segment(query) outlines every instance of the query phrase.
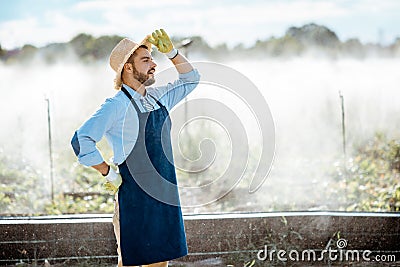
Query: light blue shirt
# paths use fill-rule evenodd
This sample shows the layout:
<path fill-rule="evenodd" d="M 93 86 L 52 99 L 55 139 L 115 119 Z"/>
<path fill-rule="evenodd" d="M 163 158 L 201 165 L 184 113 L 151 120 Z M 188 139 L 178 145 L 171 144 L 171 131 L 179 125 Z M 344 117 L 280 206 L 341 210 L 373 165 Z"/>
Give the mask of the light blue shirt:
<path fill-rule="evenodd" d="M 135 145 L 138 135 L 138 128 L 139 124 L 137 112 L 126 95 L 122 91 L 118 91 L 114 97 L 108 98 L 96 112 L 76 131 L 71 143 L 80 163 L 86 166 L 92 166 L 102 163 L 104 159 L 95 145 L 105 136 L 113 151 L 114 155 L 112 160 L 114 164 L 119 164 L 123 163 Z M 200 76 L 197 70 L 195 69 L 187 73 L 179 74 L 179 79 L 164 86 L 154 87 L 147 87 L 145 96 L 143 96 L 125 84 L 123 86 L 127 89 L 142 112 L 147 112 L 141 101 L 141 97 L 145 99 L 152 104 L 155 110 L 160 108 L 151 96 L 155 97 L 169 111 L 179 102 L 192 92 L 199 82 Z"/>

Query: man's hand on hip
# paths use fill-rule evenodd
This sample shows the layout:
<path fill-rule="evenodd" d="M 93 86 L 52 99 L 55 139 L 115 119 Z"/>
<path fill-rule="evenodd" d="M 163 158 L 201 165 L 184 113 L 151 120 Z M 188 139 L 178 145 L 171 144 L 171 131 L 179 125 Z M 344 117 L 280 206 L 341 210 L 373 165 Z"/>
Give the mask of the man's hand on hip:
<path fill-rule="evenodd" d="M 109 167 L 109 171 L 107 175 L 105 177 L 107 181 L 105 182 L 103 186 L 105 190 L 106 190 L 113 194 L 116 194 L 117 191 L 122 182 L 122 178 L 121 177 L 113 168 Z"/>

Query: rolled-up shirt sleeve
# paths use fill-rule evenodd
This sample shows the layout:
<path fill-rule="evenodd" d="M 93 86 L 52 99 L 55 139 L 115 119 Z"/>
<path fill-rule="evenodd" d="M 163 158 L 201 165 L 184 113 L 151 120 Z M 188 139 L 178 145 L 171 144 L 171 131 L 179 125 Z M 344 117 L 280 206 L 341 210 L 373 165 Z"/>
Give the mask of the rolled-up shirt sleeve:
<path fill-rule="evenodd" d="M 77 156 L 80 163 L 86 166 L 90 166 L 97 165 L 103 162 L 104 160 L 101 154 L 97 148 L 96 143 L 100 141 L 104 135 L 112 126 L 115 120 L 116 114 L 116 109 L 112 99 L 107 99 L 103 105 L 76 131 L 71 141 L 71 144 L 75 153 Z"/>
<path fill-rule="evenodd" d="M 168 109 L 170 110 L 179 102 L 195 89 L 198 84 L 199 84 L 200 76 L 199 72 L 194 68 L 191 72 L 183 73 L 179 74 L 179 79 L 178 79 L 172 83 L 168 83 L 167 85 L 156 88 L 158 97 L 160 102 L 167 106 Z"/>

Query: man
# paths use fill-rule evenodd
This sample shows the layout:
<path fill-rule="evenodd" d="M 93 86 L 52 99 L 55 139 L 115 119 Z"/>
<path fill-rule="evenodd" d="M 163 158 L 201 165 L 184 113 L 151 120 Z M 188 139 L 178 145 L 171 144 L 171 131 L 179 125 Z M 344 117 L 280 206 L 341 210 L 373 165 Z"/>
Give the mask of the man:
<path fill-rule="evenodd" d="M 71 143 L 80 163 L 92 167 L 105 176 L 108 188 L 116 192 L 115 212 L 113 220 L 115 234 L 117 239 L 119 259 L 118 266 L 168 266 L 168 261 L 186 255 L 187 248 L 182 215 L 180 207 L 170 139 L 170 120 L 168 111 L 192 91 L 198 84 L 199 74 L 186 59 L 173 45 L 165 31 L 161 29 L 154 32 L 139 44 L 126 38 L 116 45 L 110 56 L 110 65 L 116 73 L 115 86 L 118 91 L 114 97 L 107 99 L 97 112 L 76 131 L 72 139 Z M 151 55 L 151 43 L 171 60 L 179 74 L 179 80 L 160 87 L 150 87 L 155 81 L 154 75 L 156 66 Z M 105 135 L 114 152 L 113 162 L 118 166 L 120 175 L 107 163 L 103 159 L 95 144 Z"/>

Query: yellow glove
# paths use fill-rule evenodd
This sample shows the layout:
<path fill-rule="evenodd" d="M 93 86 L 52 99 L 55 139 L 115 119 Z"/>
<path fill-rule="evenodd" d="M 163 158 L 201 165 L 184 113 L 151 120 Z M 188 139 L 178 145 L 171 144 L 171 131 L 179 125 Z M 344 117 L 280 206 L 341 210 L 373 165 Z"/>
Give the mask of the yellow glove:
<path fill-rule="evenodd" d="M 170 38 L 166 32 L 165 33 L 164 29 L 159 29 L 161 30 L 157 30 L 152 33 L 151 37 L 148 38 L 148 41 L 152 44 L 157 47 L 157 48 L 161 53 L 165 53 L 170 59 L 175 57 L 178 53 L 178 52 L 174 47 Z"/>
<path fill-rule="evenodd" d="M 104 183 L 103 186 L 104 190 L 108 191 L 110 194 L 115 195 L 117 192 L 118 190 L 119 189 L 110 182 L 108 181 Z"/>
<path fill-rule="evenodd" d="M 110 167 L 108 175 L 105 177 L 107 181 L 103 184 L 103 188 L 107 191 L 111 192 L 109 193 L 115 195 L 118 190 L 119 187 L 122 183 L 122 179 L 120 175 L 112 168 Z"/>

